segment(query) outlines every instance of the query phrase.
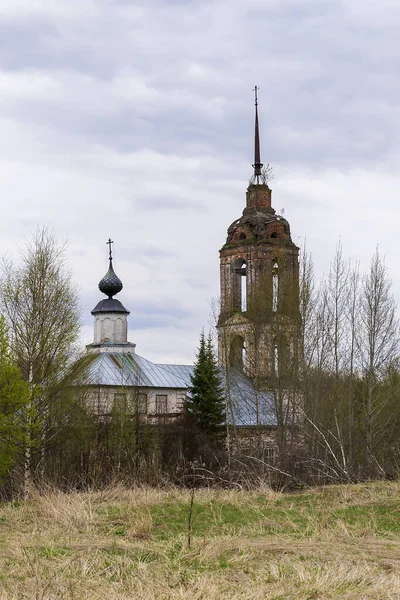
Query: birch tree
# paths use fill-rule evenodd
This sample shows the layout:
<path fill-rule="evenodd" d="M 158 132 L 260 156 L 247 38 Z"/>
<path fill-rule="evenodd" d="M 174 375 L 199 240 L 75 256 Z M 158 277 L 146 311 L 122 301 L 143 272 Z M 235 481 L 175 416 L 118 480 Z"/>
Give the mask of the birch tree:
<path fill-rule="evenodd" d="M 13 353 L 25 380 L 29 380 L 34 384 L 44 384 L 60 374 L 71 359 L 79 335 L 81 314 L 77 291 L 72 281 L 71 272 L 65 262 L 65 244 L 59 242 L 54 235 L 45 228 L 38 230 L 21 254 L 18 265 L 9 260 L 4 260 L 3 264 L 0 297 L 3 312 L 10 328 L 10 342 Z"/>
<path fill-rule="evenodd" d="M 18 264 L 4 258 L 0 286 L 0 301 L 3 313 L 10 329 L 10 346 L 14 360 L 19 367 L 23 377 L 30 385 L 30 399 L 29 422 L 25 425 L 28 432 L 26 450 L 25 473 L 25 491 L 27 490 L 31 469 L 31 454 L 33 447 L 40 447 L 40 440 L 44 438 L 46 411 L 46 391 L 56 381 L 63 377 L 68 364 L 72 361 L 80 330 L 80 321 L 81 315 L 78 295 L 65 260 L 65 244 L 60 243 L 46 227 L 37 230 L 32 239 L 21 253 L 20 260 Z"/>
<path fill-rule="evenodd" d="M 363 379 L 360 407 L 361 425 L 364 434 L 365 446 L 365 457 L 368 474 L 372 474 L 376 469 L 380 469 L 376 456 L 377 447 L 385 434 L 386 421 L 383 417 L 389 398 L 388 393 L 384 394 L 379 393 L 381 388 L 380 384 L 385 374 L 395 362 L 398 356 L 399 326 L 396 314 L 396 304 L 391 289 L 391 281 L 388 276 L 386 266 L 377 249 L 372 258 L 369 270 L 363 278 L 360 302 L 360 336 L 359 341 L 360 363 Z"/>

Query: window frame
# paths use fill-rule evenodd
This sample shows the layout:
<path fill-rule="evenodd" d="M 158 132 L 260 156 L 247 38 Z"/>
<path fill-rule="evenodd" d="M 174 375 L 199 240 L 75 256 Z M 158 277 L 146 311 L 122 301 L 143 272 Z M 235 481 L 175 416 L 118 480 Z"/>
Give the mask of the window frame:
<path fill-rule="evenodd" d="M 125 392 L 114 392 L 113 397 L 113 410 L 117 410 L 122 412 L 127 412 L 128 404 L 127 393 Z"/>
<path fill-rule="evenodd" d="M 167 414 L 168 412 L 168 394 L 156 394 L 155 399 L 155 414 L 158 416 L 162 416 Z M 164 403 L 162 405 L 158 404 L 160 403 Z M 160 407 L 161 405 L 161 410 L 160 411 Z M 162 408 L 163 408 L 165 409 L 163 411 Z"/>
<path fill-rule="evenodd" d="M 147 414 L 148 410 L 148 393 L 144 392 L 138 392 L 137 397 L 137 410 L 139 415 L 143 415 Z"/>
<path fill-rule="evenodd" d="M 264 460 L 270 464 L 274 464 L 274 463 L 276 459 L 276 448 L 273 446 L 267 446 L 265 447 L 264 448 Z"/>

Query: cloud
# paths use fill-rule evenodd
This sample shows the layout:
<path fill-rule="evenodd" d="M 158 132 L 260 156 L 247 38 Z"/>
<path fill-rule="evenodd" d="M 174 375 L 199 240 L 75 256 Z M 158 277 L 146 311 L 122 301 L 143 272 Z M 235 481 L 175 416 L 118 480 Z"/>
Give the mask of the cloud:
<path fill-rule="evenodd" d="M 225 241 L 227 227 L 243 211 L 247 181 L 251 175 L 253 118 L 252 87 L 259 84 L 262 158 L 274 165 L 273 202 L 278 212 L 283 206 L 297 244 L 305 238 L 315 257 L 318 274 L 327 269 L 337 240 L 341 234 L 345 251 L 365 265 L 378 242 L 395 280 L 395 290 L 399 297 L 397 230 L 399 139 L 399 46 L 400 6 L 393 0 L 384 0 L 377 6 L 356 0 L 346 2 L 281 0 L 180 1 L 152 0 L 148 2 L 58 0 L 4 0 L 0 7 L 0 135 L 0 192 L 2 212 L 0 231 L 3 246 L 16 256 L 18 248 L 39 223 L 50 225 L 61 238 L 69 237 L 68 255 L 87 312 L 83 337 L 88 342 L 92 338 L 90 310 L 99 299 L 97 283 L 107 269 L 106 239 L 115 239 L 115 264 L 125 286 L 120 299 L 131 307 L 131 333 L 139 352 L 154 360 L 192 360 L 200 331 L 208 321 L 211 300 L 219 294 L 218 251 Z"/>

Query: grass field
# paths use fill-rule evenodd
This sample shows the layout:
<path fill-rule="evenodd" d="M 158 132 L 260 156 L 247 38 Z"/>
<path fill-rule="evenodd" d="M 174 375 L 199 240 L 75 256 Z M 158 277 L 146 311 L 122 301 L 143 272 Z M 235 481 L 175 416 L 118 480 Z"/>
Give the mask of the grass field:
<path fill-rule="evenodd" d="M 249 599 L 303 600 L 339 598 L 346 599 L 400 599 L 400 483 L 383 483 L 330 487 L 310 490 L 295 495 L 275 493 L 268 490 L 246 491 L 196 491 L 193 504 L 191 544 L 188 548 L 188 519 L 191 492 L 178 490 L 126 489 L 117 487 L 101 492 L 74 494 L 51 493 L 34 495 L 28 502 L 0 504 L 0 599 L 48 600 L 53 599 L 115 600 L 120 599 Z"/>

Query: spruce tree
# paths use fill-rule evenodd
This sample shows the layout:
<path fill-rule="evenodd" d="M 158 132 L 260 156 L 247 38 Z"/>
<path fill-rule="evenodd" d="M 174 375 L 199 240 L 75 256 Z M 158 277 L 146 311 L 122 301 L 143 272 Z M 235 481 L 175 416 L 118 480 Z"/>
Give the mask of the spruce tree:
<path fill-rule="evenodd" d="M 200 337 L 200 343 L 193 374 L 191 377 L 191 386 L 189 387 L 190 399 L 188 403 L 188 411 L 193 417 L 200 431 L 211 438 L 220 438 L 224 436 L 225 432 L 225 406 L 224 391 L 221 382 L 221 377 L 213 349 L 212 340 L 210 334 L 206 340 L 203 332 Z"/>

